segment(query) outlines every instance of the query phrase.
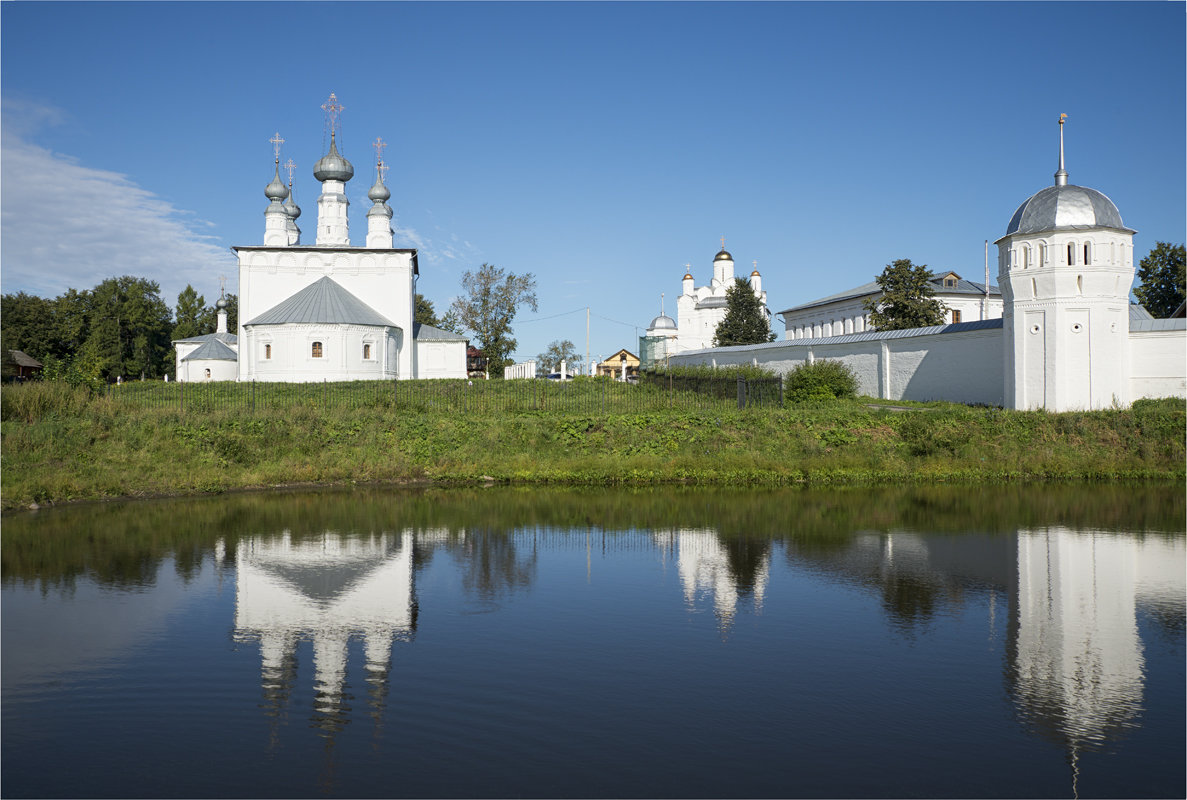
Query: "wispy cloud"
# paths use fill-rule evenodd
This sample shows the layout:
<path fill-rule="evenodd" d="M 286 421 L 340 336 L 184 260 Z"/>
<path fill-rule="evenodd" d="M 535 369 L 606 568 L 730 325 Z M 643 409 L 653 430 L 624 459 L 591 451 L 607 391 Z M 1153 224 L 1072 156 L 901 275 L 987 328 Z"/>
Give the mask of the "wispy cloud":
<path fill-rule="evenodd" d="M 481 259 L 481 251 L 467 240 L 463 240 L 455 233 L 446 232 L 439 224 L 431 227 L 440 235 L 428 236 L 410 226 L 403 225 L 398 218 L 393 220 L 396 245 L 400 247 L 410 245 L 418 250 L 418 256 L 426 263 L 440 266 L 450 262 L 456 262 L 469 269 L 475 267 Z"/>
<path fill-rule="evenodd" d="M 234 274 L 235 260 L 218 238 L 206 232 L 214 225 L 176 207 L 117 172 L 81 165 L 75 158 L 52 151 L 29 141 L 42 126 L 62 123 L 66 117 L 59 109 L 5 98 L 0 133 L 0 270 L 0 280 L 6 293 L 21 290 L 52 297 L 68 288 L 88 289 L 110 276 L 128 274 L 155 280 L 161 285 L 163 299 L 170 304 L 187 282 L 202 290 L 209 287 L 219 273 Z"/>

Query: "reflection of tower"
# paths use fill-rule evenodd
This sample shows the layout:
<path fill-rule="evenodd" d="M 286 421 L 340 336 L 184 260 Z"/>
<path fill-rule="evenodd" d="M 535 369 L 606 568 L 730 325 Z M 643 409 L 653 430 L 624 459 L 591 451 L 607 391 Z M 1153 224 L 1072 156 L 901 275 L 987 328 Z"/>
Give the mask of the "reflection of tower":
<path fill-rule="evenodd" d="M 673 536 L 677 547 L 677 565 L 687 605 L 692 609 L 699 594 L 712 593 L 715 612 L 723 633 L 730 628 L 736 615 L 739 597 L 752 594 L 756 613 L 761 610 L 767 584 L 769 580 L 770 554 L 770 542 L 755 542 L 740 536 L 724 540 L 712 529 L 699 530 L 680 530 L 673 533 L 657 532 L 656 537 L 659 541 Z"/>
<path fill-rule="evenodd" d="M 375 720 L 380 719 L 386 694 L 393 641 L 410 637 L 415 629 L 416 608 L 413 595 L 413 534 L 349 537 L 327 532 L 322 535 L 296 539 L 287 533 L 278 537 L 256 537 L 239 542 L 236 555 L 238 577 L 235 634 L 237 640 L 259 640 L 263 688 L 269 713 L 278 715 L 287 701 L 297 674 L 296 649 L 301 638 L 313 640 L 316 694 L 313 723 L 330 738 L 347 723 L 347 649 L 350 638 L 363 638 L 366 681 Z"/>
<path fill-rule="evenodd" d="M 1037 729 L 1066 746 L 1075 777 L 1078 773 L 1078 753 L 1101 745 L 1117 736 L 1141 710 L 1144 682 L 1144 661 L 1135 612 L 1140 601 L 1155 600 L 1168 591 L 1181 599 L 1183 591 L 1184 540 L 1051 528 L 1018 533 L 1016 608 L 1009 639 L 1011 689 L 1020 714 Z"/>

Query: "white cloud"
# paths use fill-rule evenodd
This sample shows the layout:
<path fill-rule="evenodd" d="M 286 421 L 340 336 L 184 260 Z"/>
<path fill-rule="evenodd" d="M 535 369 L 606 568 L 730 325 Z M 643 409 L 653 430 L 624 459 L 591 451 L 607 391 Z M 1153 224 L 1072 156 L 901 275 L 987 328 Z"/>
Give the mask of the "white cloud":
<path fill-rule="evenodd" d="M 479 260 L 480 251 L 468 241 L 461 241 L 461 247 L 455 246 L 460 238 L 455 234 L 447 233 L 441 226 L 433 225 L 434 229 L 441 232 L 453 244 L 423 235 L 414 228 L 402 225 L 393 219 L 393 228 L 397 246 L 405 246 L 404 243 L 408 243 L 418 251 L 418 257 L 428 264 L 440 265 L 445 261 L 460 262 L 470 268 Z"/>
<path fill-rule="evenodd" d="M 5 100 L 0 137 L 0 280 L 5 292 L 23 291 L 52 297 L 69 288 L 88 289 L 111 276 L 132 275 L 158 281 L 163 299 L 170 305 L 187 282 L 209 297 L 220 273 L 234 276 L 235 259 L 217 237 L 198 231 L 213 228 L 213 224 L 196 218 L 118 173 L 81 165 L 77 160 L 28 141 L 37 126 L 60 123 L 65 116 L 57 109 L 21 102 L 18 114 L 13 101 Z"/>

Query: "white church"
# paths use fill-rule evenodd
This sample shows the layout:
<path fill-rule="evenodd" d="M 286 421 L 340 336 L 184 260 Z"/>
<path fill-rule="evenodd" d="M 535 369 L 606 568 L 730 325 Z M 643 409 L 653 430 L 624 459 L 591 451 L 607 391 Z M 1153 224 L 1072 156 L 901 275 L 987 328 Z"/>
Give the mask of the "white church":
<path fill-rule="evenodd" d="M 1134 278 L 1133 230 L 1125 226 L 1116 205 L 1098 190 L 1070 184 L 1064 162 L 1063 123 L 1061 115 L 1058 171 L 1053 184 L 1026 199 L 1013 214 L 997 243 L 1000 313 L 994 306 L 991 287 L 983 283 L 978 318 L 924 328 L 879 332 L 867 330 L 861 320 L 834 316 L 831 325 L 807 320 L 788 325 L 785 340 L 762 344 L 675 352 L 667 358 L 670 365 L 761 365 L 781 374 L 821 358 L 845 362 L 858 375 L 858 394 L 893 400 L 942 400 L 1026 409 L 1061 411 L 1125 407 L 1143 397 L 1187 397 L 1187 319 L 1155 319 L 1128 299 Z M 783 312 L 812 311 L 816 303 Z M 683 338 L 683 308 L 678 327 Z"/>
<path fill-rule="evenodd" d="M 288 160 L 288 186 L 280 178 L 280 148 L 284 138 L 273 136 L 275 176 L 267 186 L 263 245 L 234 247 L 239 263 L 239 325 L 236 334 L 228 333 L 222 313 L 218 332 L 177 342 L 176 379 L 296 382 L 466 377 L 466 338 L 413 320 L 416 279 L 420 273 L 416 250 L 393 247 L 391 193 L 384 184 L 383 141 L 376 138 L 376 180 L 369 190 L 365 246 L 353 246 L 350 241 L 347 184 L 354 176 L 354 167 L 337 149 L 337 123 L 342 107 L 333 93 L 324 106 L 331 134 L 327 153 L 314 165 L 313 176 L 320 183 L 314 244 L 302 244 L 292 180 L 293 161 Z"/>

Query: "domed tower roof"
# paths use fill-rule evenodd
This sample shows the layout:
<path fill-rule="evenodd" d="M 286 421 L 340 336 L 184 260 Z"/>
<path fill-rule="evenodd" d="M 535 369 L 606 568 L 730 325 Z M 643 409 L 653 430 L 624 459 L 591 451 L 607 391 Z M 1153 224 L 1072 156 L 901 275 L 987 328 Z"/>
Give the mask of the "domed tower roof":
<path fill-rule="evenodd" d="M 727 251 L 726 251 L 723 246 L 722 250 L 717 253 L 714 259 L 714 262 L 728 260 L 733 261 L 732 255 Z"/>
<path fill-rule="evenodd" d="M 677 324 L 675 320 L 665 314 L 661 314 L 653 319 L 649 326 L 649 330 L 677 330 Z"/>
<path fill-rule="evenodd" d="M 301 216 L 301 209 L 295 202 L 295 197 L 291 181 L 288 188 L 288 199 L 284 204 L 284 208 L 289 217 L 295 220 Z"/>
<path fill-rule="evenodd" d="M 328 153 L 316 162 L 314 169 L 314 176 L 320 183 L 329 180 L 348 181 L 354 176 L 354 170 L 352 164 L 337 152 L 335 134 L 332 132 L 330 149 Z"/>
<path fill-rule="evenodd" d="M 1062 114 L 1059 120 L 1060 136 L 1058 169 L 1054 175 L 1056 185 L 1047 187 L 1034 194 L 1019 206 L 1009 222 L 1005 236 L 1063 230 L 1070 230 L 1103 227 L 1135 232 L 1125 227 L 1116 205 L 1106 196 L 1095 189 L 1069 184 L 1064 161 L 1063 127 L 1066 114 Z"/>
<path fill-rule="evenodd" d="M 275 203 L 285 200 L 288 196 L 289 192 L 279 175 L 279 161 L 277 158 L 274 178 L 267 186 L 265 190 L 265 194 L 267 198 Z"/>

